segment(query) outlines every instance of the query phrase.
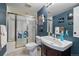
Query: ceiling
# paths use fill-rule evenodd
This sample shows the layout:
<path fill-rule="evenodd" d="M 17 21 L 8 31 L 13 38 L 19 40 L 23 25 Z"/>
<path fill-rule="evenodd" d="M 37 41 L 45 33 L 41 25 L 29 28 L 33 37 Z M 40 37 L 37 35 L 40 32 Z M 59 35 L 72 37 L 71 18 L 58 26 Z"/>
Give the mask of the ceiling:
<path fill-rule="evenodd" d="M 48 9 L 47 7 L 48 11 L 48 15 L 50 16 L 54 16 L 61 13 L 71 9 L 75 6 L 79 4 L 75 3 L 56 3 L 51 5 L 50 5 Z"/>
<path fill-rule="evenodd" d="M 43 6 L 44 5 L 47 3 L 7 3 L 7 5 L 10 10 L 9 11 L 13 10 L 11 11 L 15 10 L 20 11 L 20 13 L 32 15 L 36 15 L 38 10 L 40 10 Z"/>
<path fill-rule="evenodd" d="M 18 13 L 18 10 L 20 14 L 21 13 L 35 16 L 36 15 L 38 10 L 40 10 L 43 6 L 47 4 L 48 3 L 7 3 L 7 5 L 9 9 L 9 11 L 14 10 L 16 10 Z M 47 8 L 48 12 L 49 17 L 50 16 L 53 16 L 65 11 L 70 9 L 74 7 L 74 6 L 78 4 L 76 3 L 53 3 L 55 4 L 51 3 L 53 4 L 51 5 Z"/>

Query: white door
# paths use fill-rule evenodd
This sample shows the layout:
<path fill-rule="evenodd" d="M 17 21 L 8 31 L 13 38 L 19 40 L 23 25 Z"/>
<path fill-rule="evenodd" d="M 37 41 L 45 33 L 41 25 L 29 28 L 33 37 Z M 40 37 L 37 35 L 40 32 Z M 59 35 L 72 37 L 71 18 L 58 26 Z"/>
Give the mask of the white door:
<path fill-rule="evenodd" d="M 75 37 L 79 37 L 79 5 L 77 8 L 76 6 L 73 10 L 73 36 Z"/>

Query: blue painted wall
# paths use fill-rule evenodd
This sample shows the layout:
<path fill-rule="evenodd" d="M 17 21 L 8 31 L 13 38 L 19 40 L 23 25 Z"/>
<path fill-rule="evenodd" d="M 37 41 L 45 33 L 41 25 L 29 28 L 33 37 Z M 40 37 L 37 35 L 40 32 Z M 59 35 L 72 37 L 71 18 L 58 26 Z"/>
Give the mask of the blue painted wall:
<path fill-rule="evenodd" d="M 0 3 L 0 24 L 2 24 L 6 25 L 6 4 L 2 3 Z"/>
<path fill-rule="evenodd" d="M 0 3 L 0 25 L 6 25 L 6 4 L 4 3 Z M 6 46 L 2 47 L 4 48 L 0 48 L 0 56 L 2 56 L 6 51 Z"/>
<path fill-rule="evenodd" d="M 53 30 L 55 30 L 55 26 L 59 26 L 60 27 L 64 26 L 65 29 L 69 31 L 69 35 L 72 36 L 73 34 L 73 23 L 72 25 L 68 25 L 69 22 L 73 22 L 73 18 L 72 20 L 68 20 L 69 13 L 73 13 L 73 9 L 69 10 L 60 14 L 53 17 Z M 64 22 L 63 23 L 59 23 L 60 18 L 64 18 Z M 54 31 L 53 32 L 54 34 Z"/>
<path fill-rule="evenodd" d="M 53 17 L 53 34 L 55 30 L 55 26 L 61 26 L 59 27 L 64 26 L 66 30 L 67 29 L 69 32 L 69 37 L 66 37 L 64 38 L 73 42 L 73 46 L 71 48 L 71 52 L 72 54 L 76 54 L 79 55 L 79 38 L 77 38 L 73 37 L 73 24 L 72 25 L 68 25 L 69 22 L 71 22 L 73 23 L 73 18 L 72 21 L 67 19 L 69 18 L 68 17 L 69 13 L 72 13 L 73 15 L 73 9 L 69 10 L 60 14 L 57 15 Z M 64 17 L 64 23 L 60 23 L 62 24 L 58 23 L 59 20 L 57 20 L 61 17 Z"/>
<path fill-rule="evenodd" d="M 43 14 L 45 19 L 45 23 L 44 21 L 43 25 L 38 25 L 37 23 L 37 35 L 42 36 L 48 35 L 47 34 L 47 18 L 48 12 L 45 6 L 43 6 L 37 13 L 37 17 L 41 16 Z M 43 32 L 39 31 L 41 30 L 41 27 L 43 27 Z"/>

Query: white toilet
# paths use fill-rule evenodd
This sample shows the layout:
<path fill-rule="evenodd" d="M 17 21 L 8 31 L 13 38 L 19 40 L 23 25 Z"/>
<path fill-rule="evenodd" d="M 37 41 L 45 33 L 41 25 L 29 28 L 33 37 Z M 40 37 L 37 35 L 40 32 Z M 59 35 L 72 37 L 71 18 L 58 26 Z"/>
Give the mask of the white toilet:
<path fill-rule="evenodd" d="M 37 43 L 31 42 L 25 45 L 25 46 L 29 53 L 29 56 L 37 56 L 37 46 L 39 45 L 35 44 Z"/>
<path fill-rule="evenodd" d="M 39 45 L 41 45 L 41 37 L 40 36 L 36 36 L 36 43 Z"/>

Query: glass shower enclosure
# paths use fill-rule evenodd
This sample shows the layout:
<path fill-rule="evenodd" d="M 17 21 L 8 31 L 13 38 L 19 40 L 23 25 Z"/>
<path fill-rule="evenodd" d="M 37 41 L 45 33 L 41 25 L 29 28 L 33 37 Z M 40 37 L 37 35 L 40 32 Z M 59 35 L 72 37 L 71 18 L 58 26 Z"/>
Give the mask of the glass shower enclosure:
<path fill-rule="evenodd" d="M 16 28 L 16 47 L 20 47 L 24 46 L 27 42 L 27 41 L 28 37 L 27 39 L 28 33 L 27 29 L 28 31 L 27 25 L 27 21 L 25 16 L 17 16 L 16 19 L 17 17 Z"/>
<path fill-rule="evenodd" d="M 7 17 L 8 15 L 7 22 L 8 36 L 8 42 L 14 42 L 13 45 L 15 45 L 16 48 L 22 47 L 26 44 L 30 42 L 35 42 L 36 30 L 36 21 L 34 17 L 30 16 L 26 16 L 13 14 L 8 14 Z"/>

